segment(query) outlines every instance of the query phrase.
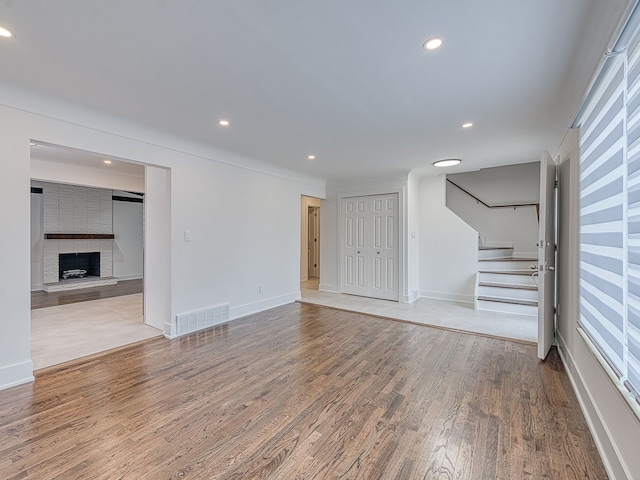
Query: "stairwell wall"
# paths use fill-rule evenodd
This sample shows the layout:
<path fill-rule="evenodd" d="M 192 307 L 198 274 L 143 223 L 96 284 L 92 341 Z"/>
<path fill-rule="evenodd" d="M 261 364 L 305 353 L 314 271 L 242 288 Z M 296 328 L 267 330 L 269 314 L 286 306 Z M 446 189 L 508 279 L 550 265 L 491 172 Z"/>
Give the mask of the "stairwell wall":
<path fill-rule="evenodd" d="M 475 276 L 477 269 L 477 261 L 478 241 L 477 232 L 448 208 L 445 201 L 446 175 L 421 177 L 419 185 L 419 210 L 420 214 L 419 231 L 419 276 L 421 297 L 474 303 Z"/>
<path fill-rule="evenodd" d="M 526 206 L 514 208 L 497 208 L 491 209 L 478 202 L 472 197 L 447 181 L 446 188 L 446 206 L 486 238 L 488 244 L 499 246 L 508 245 L 514 247 L 514 257 L 537 257 L 538 220 L 535 206 Z M 497 205 L 531 203 L 539 203 L 539 162 L 484 169 L 477 171 L 449 175 L 446 177 L 489 205 Z"/>

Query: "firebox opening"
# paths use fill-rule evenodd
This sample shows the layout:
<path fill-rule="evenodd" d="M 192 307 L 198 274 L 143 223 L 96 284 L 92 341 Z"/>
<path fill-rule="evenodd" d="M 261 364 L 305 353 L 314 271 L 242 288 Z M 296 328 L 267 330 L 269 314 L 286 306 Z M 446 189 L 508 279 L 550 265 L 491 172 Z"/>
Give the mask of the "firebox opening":
<path fill-rule="evenodd" d="M 87 253 L 81 253 L 59 254 L 59 279 L 64 280 L 76 278 L 95 277 L 100 277 L 100 252 L 91 252 Z"/>

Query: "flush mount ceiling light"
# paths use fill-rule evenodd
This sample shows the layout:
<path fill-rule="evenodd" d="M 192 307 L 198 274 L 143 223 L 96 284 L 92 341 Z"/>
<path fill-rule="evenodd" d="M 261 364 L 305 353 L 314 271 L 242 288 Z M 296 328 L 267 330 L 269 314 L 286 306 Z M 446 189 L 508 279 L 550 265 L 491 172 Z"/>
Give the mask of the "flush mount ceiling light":
<path fill-rule="evenodd" d="M 30 141 L 30 146 L 31 146 L 33 147 L 38 145 L 36 142 L 32 141 Z"/>
<path fill-rule="evenodd" d="M 315 158 L 315 155 L 308 155 L 308 160 L 315 160 L 316 156 Z"/>
<path fill-rule="evenodd" d="M 434 167 L 446 167 L 453 166 L 457 165 L 461 163 L 461 159 L 443 159 L 445 160 L 440 160 L 433 163 Z"/>
<path fill-rule="evenodd" d="M 221 126 L 225 126 L 225 127 L 230 125 L 230 122 L 227 120 L 221 119 L 223 120 L 219 120 L 218 124 Z"/>
<path fill-rule="evenodd" d="M 467 129 L 472 127 L 473 125 L 473 123 L 471 122 L 466 122 L 461 125 L 463 127 L 461 128 Z"/>
<path fill-rule="evenodd" d="M 442 38 L 438 37 L 432 37 L 428 39 L 423 43 L 423 49 L 428 50 L 433 50 L 437 49 L 441 46 L 443 42 Z"/>
<path fill-rule="evenodd" d="M 104 163 L 108 165 L 112 163 L 112 161 L 110 160 L 105 160 L 107 159 L 103 160 Z"/>
<path fill-rule="evenodd" d="M 2 27 L 0 27 L 0 36 L 8 38 L 13 36 L 12 33 L 8 30 Z"/>

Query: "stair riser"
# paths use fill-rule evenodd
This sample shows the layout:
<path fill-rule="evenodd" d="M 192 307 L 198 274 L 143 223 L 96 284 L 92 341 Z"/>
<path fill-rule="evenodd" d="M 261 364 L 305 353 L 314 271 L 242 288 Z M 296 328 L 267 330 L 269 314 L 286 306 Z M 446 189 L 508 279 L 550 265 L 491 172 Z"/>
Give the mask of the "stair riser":
<path fill-rule="evenodd" d="M 513 254 L 513 249 L 497 249 L 493 250 L 478 250 L 478 259 L 500 258 L 507 257 L 511 257 Z"/>
<path fill-rule="evenodd" d="M 533 306 L 512 304 L 479 300 L 478 299 L 477 306 L 478 310 L 481 310 L 522 315 L 537 317 L 538 313 L 538 308 Z"/>
<path fill-rule="evenodd" d="M 519 275 L 503 273 L 485 273 L 483 272 L 479 274 L 479 282 L 500 283 L 522 285 L 528 285 L 535 286 L 536 284 L 533 279 L 531 275 Z"/>
<path fill-rule="evenodd" d="M 497 287 L 479 286 L 478 291 L 478 295 L 481 296 L 495 297 L 509 299 L 521 300 L 538 301 L 538 292 L 535 290 L 522 290 L 518 289 Z"/>
<path fill-rule="evenodd" d="M 500 261 L 487 260 L 483 261 L 478 261 L 478 270 L 529 270 L 534 271 L 531 267 L 532 265 L 537 266 L 537 260 L 516 260 Z"/>

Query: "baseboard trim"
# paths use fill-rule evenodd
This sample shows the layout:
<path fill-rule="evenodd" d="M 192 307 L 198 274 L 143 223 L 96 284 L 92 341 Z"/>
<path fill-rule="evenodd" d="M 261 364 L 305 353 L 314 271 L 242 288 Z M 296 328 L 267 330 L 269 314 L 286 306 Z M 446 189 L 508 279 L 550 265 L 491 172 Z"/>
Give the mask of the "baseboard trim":
<path fill-rule="evenodd" d="M 318 290 L 321 291 L 333 293 L 340 293 L 338 290 L 336 285 L 328 284 L 319 284 L 319 286 Z"/>
<path fill-rule="evenodd" d="M 297 291 L 255 302 L 254 302 L 232 307 L 229 308 L 229 319 L 230 321 L 277 307 L 295 302 L 301 295 L 300 290 Z"/>
<path fill-rule="evenodd" d="M 591 393 L 585 382 L 581 372 L 574 360 L 571 352 L 566 346 L 566 342 L 558 330 L 556 334 L 558 352 L 581 409 L 593 438 L 610 480 L 628 480 L 632 478 L 623 472 L 623 477 L 614 472 L 626 471 L 619 452 L 616 446 L 611 440 L 611 434 L 602 418 L 602 414 L 594 401 Z M 613 452 L 611 456 L 608 452 Z"/>
<path fill-rule="evenodd" d="M 420 290 L 420 298 L 425 298 L 437 300 L 441 300 L 452 301 L 462 303 L 474 304 L 474 296 L 472 295 L 461 294 L 446 292 L 430 291 Z"/>
<path fill-rule="evenodd" d="M 23 384 L 29 383 L 34 381 L 33 370 L 33 362 L 30 360 L 10 365 L 0 368 L 0 390 L 6 389 Z"/>
<path fill-rule="evenodd" d="M 44 288 L 44 284 L 40 283 L 42 284 L 32 285 L 31 287 L 31 291 L 42 291 Z"/>

